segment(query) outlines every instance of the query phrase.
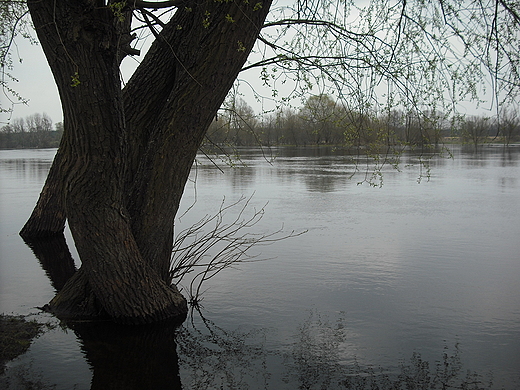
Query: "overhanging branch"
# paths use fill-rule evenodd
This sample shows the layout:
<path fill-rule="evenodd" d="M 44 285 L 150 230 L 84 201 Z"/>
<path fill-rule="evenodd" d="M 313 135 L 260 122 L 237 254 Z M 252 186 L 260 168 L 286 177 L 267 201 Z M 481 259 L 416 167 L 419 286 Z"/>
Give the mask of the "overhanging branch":
<path fill-rule="evenodd" d="M 507 4 L 506 1 L 502 0 L 499 0 L 499 3 L 508 11 L 515 21 L 515 22 L 520 24 L 520 16 L 517 11 L 514 10 L 511 5 Z"/>

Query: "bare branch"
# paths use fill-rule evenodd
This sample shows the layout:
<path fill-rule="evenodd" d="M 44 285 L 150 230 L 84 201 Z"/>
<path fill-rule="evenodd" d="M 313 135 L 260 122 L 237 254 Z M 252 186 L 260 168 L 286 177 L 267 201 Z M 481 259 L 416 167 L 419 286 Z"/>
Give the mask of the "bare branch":
<path fill-rule="evenodd" d="M 156 37 L 157 37 L 158 34 L 154 27 L 154 23 L 153 25 L 148 18 L 148 17 L 152 18 L 155 23 L 155 25 L 159 25 L 161 28 L 165 28 L 165 23 L 159 19 L 156 15 L 149 11 L 145 9 L 140 9 L 140 10 L 147 25 Z"/>
<path fill-rule="evenodd" d="M 189 274 L 195 273 L 190 282 L 188 291 L 190 303 L 195 306 L 199 305 L 201 298 L 203 284 L 225 269 L 234 267 L 241 263 L 265 260 L 259 258 L 259 254 L 249 254 L 251 249 L 260 245 L 267 245 L 284 239 L 301 235 L 306 231 L 297 233 L 293 231 L 284 235 L 282 228 L 274 232 L 262 234 L 247 231 L 256 225 L 262 218 L 265 212 L 264 207 L 258 210 L 254 210 L 251 216 L 246 216 L 245 214 L 252 198 L 241 197 L 238 201 L 226 206 L 223 199 L 219 211 L 213 216 L 207 216 L 192 226 L 179 233 L 174 241 L 173 258 L 170 275 L 173 281 L 178 284 Z M 233 221 L 227 225 L 223 220 L 227 212 L 238 205 L 242 205 Z"/>
<path fill-rule="evenodd" d="M 507 1 L 502 0 L 498 0 L 498 1 L 510 14 L 512 16 L 516 23 L 520 24 L 520 16 L 518 12 L 518 11 L 513 9 L 513 4 L 509 4 L 505 2 Z"/>

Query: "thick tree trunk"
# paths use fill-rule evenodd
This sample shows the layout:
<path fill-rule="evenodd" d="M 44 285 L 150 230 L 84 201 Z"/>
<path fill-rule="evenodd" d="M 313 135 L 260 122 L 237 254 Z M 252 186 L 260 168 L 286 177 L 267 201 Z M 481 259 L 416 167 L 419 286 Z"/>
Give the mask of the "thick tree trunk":
<path fill-rule="evenodd" d="M 73 2 L 56 0 L 29 2 L 31 15 L 58 86 L 63 106 L 66 137 L 58 156 L 67 156 L 56 163 L 58 175 L 49 178 L 37 208 L 56 207 L 55 219 L 61 221 L 64 209 L 83 266 L 49 304 L 49 310 L 62 317 L 82 318 L 108 316 L 117 321 L 136 323 L 149 322 L 187 314 L 186 302 L 177 289 L 168 284 L 174 220 L 188 175 L 207 128 L 245 61 L 257 37 L 270 5 L 265 1 L 262 7 L 256 4 L 209 1 L 188 4 L 177 12 L 156 41 L 127 87 L 123 99 L 119 85 L 120 35 L 115 17 L 109 8 L 88 0 Z M 36 210 L 29 225 L 34 226 L 44 213 Z M 44 229 L 24 229 L 28 234 Z M 53 198 L 58 190 L 63 192 L 61 198 Z"/>
<path fill-rule="evenodd" d="M 116 321 L 135 323 L 155 321 L 170 317 L 186 315 L 186 302 L 176 290 L 167 285 L 149 265 L 144 262 L 134 239 L 123 203 L 123 183 L 125 167 L 125 128 L 119 79 L 118 34 L 114 16 L 109 8 L 97 7 L 89 2 L 44 1 L 29 3 L 33 21 L 57 83 L 64 110 L 64 122 L 70 138 L 74 140 L 70 145 L 70 155 L 74 157 L 71 166 L 63 171 L 68 173 L 64 178 L 65 209 L 71 231 L 82 262 L 82 270 L 97 300 L 105 312 Z M 51 304 L 51 310 L 58 313 L 62 312 L 62 303 L 66 308 L 69 304 L 61 298 L 73 292 L 85 295 L 84 278 L 72 278 Z M 71 78 L 76 80 L 76 85 L 71 87 Z"/>
<path fill-rule="evenodd" d="M 173 67 L 161 66 L 158 80 L 169 82 L 173 79 L 173 85 L 160 113 L 149 132 L 146 148 L 131 188 L 128 208 L 132 219 L 132 229 L 142 253 L 164 277 L 168 272 L 172 246 L 174 220 L 196 153 L 211 122 L 236 78 L 257 38 L 270 6 L 270 1 L 263 2 L 261 7 L 253 4 L 210 1 L 198 4 L 194 2 L 187 7 L 179 10 L 162 34 L 168 45 L 158 39 L 145 60 L 154 63 L 173 56 Z M 127 85 L 125 92 L 132 97 L 133 83 L 147 76 L 142 73 L 147 68 L 144 62 Z M 146 126 L 134 126 L 138 131 Z"/>

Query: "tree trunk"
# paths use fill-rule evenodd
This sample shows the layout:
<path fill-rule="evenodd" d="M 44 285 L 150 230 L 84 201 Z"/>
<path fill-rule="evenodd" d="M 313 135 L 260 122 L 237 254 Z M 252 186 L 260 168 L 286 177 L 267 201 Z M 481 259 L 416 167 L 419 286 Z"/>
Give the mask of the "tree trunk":
<path fill-rule="evenodd" d="M 174 220 L 188 176 L 198 149 L 211 122 L 242 67 L 257 37 L 271 2 L 264 2 L 264 7 L 255 11 L 253 4 L 238 6 L 234 3 L 208 1 L 201 4 L 194 3 L 185 9 L 180 9 L 175 17 L 164 30 L 162 35 L 169 45 L 158 39 L 144 60 L 155 63 L 173 55 L 174 66 L 161 66 L 157 81 L 169 83 L 173 77 L 172 87 L 151 129 L 141 125 L 133 125 L 132 119 L 127 120 L 133 129 L 146 129 L 150 132 L 145 150 L 140 150 L 138 155 L 142 157 L 133 182 L 130 186 L 129 210 L 132 220 L 132 229 L 142 253 L 164 277 L 168 272 L 172 246 Z M 124 93 L 133 97 L 133 83 L 145 77 L 141 72 L 147 69 L 144 61 L 127 86 Z M 204 25 L 205 16 L 210 15 L 209 26 Z"/>
<path fill-rule="evenodd" d="M 175 287 L 169 285 L 169 269 L 173 237 L 174 218 L 197 150 L 211 121 L 244 63 L 257 37 L 270 5 L 267 1 L 263 6 L 212 1 L 188 4 L 177 12 L 165 28 L 126 87 L 123 98 L 119 84 L 120 34 L 117 19 L 109 8 L 88 0 L 74 2 L 56 1 L 29 2 L 30 11 L 41 43 L 54 75 L 63 105 L 65 134 L 53 168 L 33 215 L 22 231 L 28 235 L 42 231 L 55 232 L 56 227 L 28 228 L 43 222 L 46 211 L 55 208 L 54 219 L 63 225 L 63 210 L 67 218 L 83 266 L 48 305 L 49 309 L 61 317 L 78 318 L 108 316 L 117 321 L 132 323 L 152 322 L 166 318 L 184 316 L 187 310 L 186 302 Z"/>
<path fill-rule="evenodd" d="M 45 52 L 57 83 L 64 110 L 64 124 L 70 138 L 71 165 L 65 169 L 64 186 L 65 210 L 86 278 L 72 278 L 58 295 L 77 291 L 78 295 L 85 294 L 85 279 L 105 312 L 116 321 L 134 323 L 149 322 L 187 314 L 186 302 L 178 292 L 167 285 L 149 265 L 144 262 L 133 237 L 123 203 L 123 183 L 125 167 L 125 129 L 119 80 L 118 35 L 114 16 L 109 8 L 99 8 L 88 2 L 49 1 L 28 3 L 40 41 Z M 59 314 L 62 310 L 60 304 L 67 305 L 60 296 L 51 303 L 51 309 Z"/>

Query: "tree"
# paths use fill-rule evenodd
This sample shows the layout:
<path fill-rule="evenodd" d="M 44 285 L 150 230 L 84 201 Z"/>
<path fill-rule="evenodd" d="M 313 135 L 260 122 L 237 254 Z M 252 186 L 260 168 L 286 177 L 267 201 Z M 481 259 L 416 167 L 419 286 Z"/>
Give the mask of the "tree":
<path fill-rule="evenodd" d="M 23 118 L 17 118 L 10 121 L 11 122 L 0 129 L 0 148 L 41 148 L 56 147 L 61 136 L 60 131 L 53 131 L 52 121 L 47 114 L 41 114 L 37 113 Z"/>
<path fill-rule="evenodd" d="M 300 112 L 300 115 L 307 127 L 309 132 L 314 136 L 309 139 L 312 139 L 314 144 L 326 143 L 330 143 L 335 129 L 339 121 L 339 117 L 335 102 L 327 95 L 324 94 L 320 95 L 309 97 Z"/>
<path fill-rule="evenodd" d="M 478 149 L 478 145 L 484 141 L 489 135 L 490 129 L 489 118 L 472 116 L 473 117 L 466 118 L 462 126 L 462 136 L 466 141 L 472 143 L 476 151 Z"/>
<path fill-rule="evenodd" d="M 61 96 L 65 133 L 34 212 L 20 233 L 26 240 L 61 234 L 67 219 L 83 265 L 49 304 L 49 310 L 64 318 L 107 317 L 119 322 L 142 323 L 186 315 L 186 301 L 171 283 L 169 272 L 174 220 L 192 163 L 208 128 L 239 72 L 261 68 L 260 77 L 276 96 L 283 81 L 293 88 L 285 98 L 303 96 L 315 88 L 336 90 L 348 112 L 359 112 L 359 118 L 368 118 L 366 113 L 377 104 L 381 83 L 388 85 L 387 102 L 399 100 L 405 108 L 434 110 L 439 103 L 473 96 L 485 71 L 492 76 L 498 91 L 504 91 L 508 98 L 515 96 L 518 83 L 518 4 L 501 0 L 487 6 L 475 1 L 475 6 L 443 1 L 415 6 L 409 2 L 373 1 L 363 8 L 327 0 L 297 1 L 294 6 L 271 9 L 271 0 L 255 1 L 201 0 L 132 1 L 94 0 L 30 0 L 26 3 Z M 152 31 L 155 40 L 128 83 L 121 89 L 119 66 L 125 56 L 139 53 L 132 45 L 134 20 Z M 253 56 L 246 62 L 256 42 L 260 45 Z M 507 26 L 505 33 L 496 26 Z M 163 10 L 173 11 L 167 17 Z"/>
<path fill-rule="evenodd" d="M 67 218 L 83 266 L 49 304 L 49 308 L 58 315 L 75 318 L 107 315 L 116 321 L 134 323 L 149 322 L 186 315 L 186 301 L 169 282 L 169 264 L 173 240 L 173 221 L 192 163 L 207 128 L 245 61 L 270 5 L 240 4 L 212 1 L 184 3 L 163 28 L 141 64 L 122 92 L 120 87 L 119 64 L 128 48 L 131 9 L 117 7 L 123 3 L 51 1 L 27 2 L 35 28 L 58 86 L 64 113 L 64 135 L 47 182 L 33 214 L 21 233 L 25 238 L 61 232 Z M 147 18 L 149 14 L 143 7 L 142 15 Z"/>
<path fill-rule="evenodd" d="M 210 144 L 219 145 L 231 145 L 238 146 L 259 144 L 260 139 L 257 130 L 258 123 L 253 110 L 242 98 L 238 99 L 233 99 L 227 107 L 226 105 L 223 115 L 219 115 L 218 119 L 213 121 L 206 135 Z"/>
<path fill-rule="evenodd" d="M 505 145 L 508 145 L 515 140 L 519 138 L 520 134 L 520 120 L 518 116 L 518 111 L 514 110 L 504 110 L 501 116 L 502 122 L 499 127 L 500 133 L 503 137 Z"/>

